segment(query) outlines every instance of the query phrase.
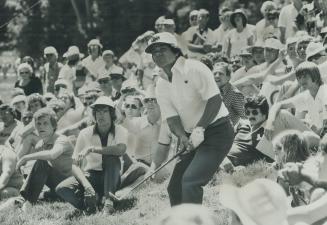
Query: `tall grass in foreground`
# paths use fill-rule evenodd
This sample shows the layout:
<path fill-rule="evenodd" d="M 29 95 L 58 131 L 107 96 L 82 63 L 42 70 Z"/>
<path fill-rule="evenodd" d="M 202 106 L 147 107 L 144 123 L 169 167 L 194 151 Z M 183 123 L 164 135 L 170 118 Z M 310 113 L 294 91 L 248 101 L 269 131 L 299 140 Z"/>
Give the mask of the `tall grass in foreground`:
<path fill-rule="evenodd" d="M 162 214 L 162 212 L 170 207 L 166 189 L 168 181 L 167 179 L 164 183 L 160 184 L 149 182 L 141 187 L 135 192 L 133 197 L 137 198 L 135 206 L 125 211 L 119 211 L 111 216 L 105 216 L 99 213 L 89 216 L 83 216 L 72 221 L 65 220 L 65 215 L 74 209 L 67 203 L 41 203 L 35 206 L 27 213 L 23 212 L 19 209 L 10 208 L 4 211 L 0 212 L 0 224 L 3 225 L 94 225 L 149 225 Z M 220 221 L 219 225 L 230 225 L 230 220 L 228 211 L 218 203 L 219 185 L 226 182 L 233 183 L 238 186 L 243 185 L 257 178 L 275 178 L 274 172 L 265 162 L 259 162 L 255 164 L 242 169 L 231 174 L 227 174 L 223 172 L 218 172 L 212 181 L 205 188 L 204 205 L 210 208 L 217 214 Z"/>

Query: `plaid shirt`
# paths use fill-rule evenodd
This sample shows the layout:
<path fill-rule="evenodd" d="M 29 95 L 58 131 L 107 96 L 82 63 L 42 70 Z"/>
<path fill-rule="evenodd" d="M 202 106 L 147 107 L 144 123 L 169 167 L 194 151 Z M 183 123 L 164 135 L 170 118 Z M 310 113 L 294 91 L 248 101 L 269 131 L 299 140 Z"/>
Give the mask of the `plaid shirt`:
<path fill-rule="evenodd" d="M 222 94 L 223 101 L 227 108 L 230 114 L 230 117 L 234 125 L 238 122 L 240 118 L 246 118 L 245 115 L 245 111 L 244 106 L 245 102 L 243 94 L 235 87 L 233 86 L 229 83 L 228 83 L 221 88 L 220 87 L 221 96 Z"/>

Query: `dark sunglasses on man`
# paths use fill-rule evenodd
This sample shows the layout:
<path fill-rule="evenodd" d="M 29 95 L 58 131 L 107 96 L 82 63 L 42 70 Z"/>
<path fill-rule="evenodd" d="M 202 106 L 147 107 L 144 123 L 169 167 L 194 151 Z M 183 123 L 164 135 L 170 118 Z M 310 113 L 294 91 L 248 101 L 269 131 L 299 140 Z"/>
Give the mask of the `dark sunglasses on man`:
<path fill-rule="evenodd" d="M 259 114 L 259 111 L 257 109 L 249 110 L 248 109 L 246 110 L 245 111 L 246 116 L 250 116 L 251 113 L 254 117 L 255 116 Z"/>
<path fill-rule="evenodd" d="M 125 108 L 128 109 L 129 108 L 134 109 L 138 109 L 137 105 L 133 104 L 125 104 Z"/>

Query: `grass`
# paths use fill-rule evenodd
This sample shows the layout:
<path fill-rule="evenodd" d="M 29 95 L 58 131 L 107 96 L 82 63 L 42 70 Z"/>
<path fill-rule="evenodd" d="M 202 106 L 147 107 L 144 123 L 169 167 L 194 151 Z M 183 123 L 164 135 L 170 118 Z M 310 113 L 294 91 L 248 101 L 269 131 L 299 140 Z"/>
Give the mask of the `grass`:
<path fill-rule="evenodd" d="M 73 207 L 66 203 L 59 202 L 51 203 L 45 202 L 35 205 L 27 214 L 20 209 L 11 207 L 0 211 L 0 224 L 3 225 L 94 225 L 142 225 L 153 224 L 153 222 L 162 212 L 170 207 L 166 189 L 168 181 L 168 180 L 160 184 L 149 182 L 141 187 L 133 194 L 136 199 L 136 203 L 133 208 L 117 212 L 111 216 L 105 216 L 99 213 L 89 216 L 83 216 L 72 221 L 64 219 L 66 214 L 73 211 Z M 213 210 L 218 216 L 220 225 L 230 225 L 230 220 L 228 211 L 220 205 L 218 199 L 219 189 L 219 185 L 223 183 L 228 183 L 241 186 L 257 178 L 270 178 L 274 179 L 275 173 L 265 162 L 259 162 L 258 163 L 236 171 L 232 175 L 221 172 L 216 173 L 213 179 L 204 189 L 204 205 Z M 0 95 L 5 103 L 9 103 L 11 94 L 13 93 L 13 88 L 16 77 L 10 76 L 5 80 L 0 76 Z M 0 205 L 4 203 L 6 201 L 1 201 Z"/>
<path fill-rule="evenodd" d="M 136 198 L 136 203 L 132 208 L 117 212 L 111 216 L 106 216 L 99 213 L 89 216 L 83 216 L 71 221 L 65 219 L 66 214 L 73 211 L 73 207 L 66 203 L 57 202 L 53 203 L 41 203 L 31 208 L 30 212 L 26 213 L 17 208 L 10 207 L 0 212 L 0 224 L 3 225 L 75 225 L 123 225 L 150 225 L 162 212 L 170 207 L 166 189 L 168 181 L 168 180 L 160 184 L 149 182 L 138 189 L 131 198 Z M 220 221 L 219 225 L 230 225 L 230 220 L 228 211 L 220 205 L 218 199 L 219 189 L 219 185 L 226 182 L 241 186 L 259 177 L 274 178 L 274 171 L 270 170 L 266 163 L 259 162 L 253 165 L 235 172 L 231 175 L 223 172 L 219 172 L 215 174 L 214 178 L 204 189 L 204 205 L 210 208 L 217 214 Z"/>

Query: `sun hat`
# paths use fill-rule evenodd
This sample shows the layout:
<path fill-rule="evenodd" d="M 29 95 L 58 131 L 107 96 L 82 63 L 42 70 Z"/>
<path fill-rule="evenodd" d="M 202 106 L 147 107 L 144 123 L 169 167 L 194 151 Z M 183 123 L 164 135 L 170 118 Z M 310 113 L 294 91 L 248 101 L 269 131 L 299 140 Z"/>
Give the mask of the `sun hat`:
<path fill-rule="evenodd" d="M 75 56 L 73 55 L 77 55 L 81 58 L 85 57 L 84 56 L 84 54 L 82 53 L 80 53 L 79 48 L 76 46 L 70 46 L 67 51 L 66 54 L 65 52 L 67 58 L 70 57 Z"/>
<path fill-rule="evenodd" d="M 154 46 L 160 44 L 167 44 L 174 48 L 179 49 L 180 49 L 178 46 L 177 41 L 174 35 L 170 33 L 166 32 L 163 32 L 155 34 L 150 40 L 149 39 L 148 45 L 145 50 L 146 53 L 151 53 L 153 49 Z"/>
<path fill-rule="evenodd" d="M 110 55 L 114 56 L 114 52 L 111 50 L 105 50 L 104 52 L 103 50 L 102 57 L 104 57 L 106 55 Z"/>
<path fill-rule="evenodd" d="M 52 46 L 49 46 L 45 48 L 44 51 L 44 55 L 53 54 L 57 56 L 58 56 L 58 53 L 56 49 Z"/>
<path fill-rule="evenodd" d="M 306 60 L 307 60 L 311 59 L 309 58 L 316 55 L 321 52 L 325 52 L 326 49 L 325 48 L 322 43 L 310 42 L 308 46 L 307 45 L 306 54 Z"/>
<path fill-rule="evenodd" d="M 257 179 L 240 188 L 235 186 L 226 184 L 221 186 L 219 198 L 222 205 L 234 211 L 240 219 L 243 225 L 259 225 L 263 224 L 268 225 L 288 225 L 287 218 L 287 212 L 289 205 L 286 193 L 280 185 L 273 181 L 266 179 Z"/>
<path fill-rule="evenodd" d="M 273 38 L 269 38 L 265 40 L 264 46 L 265 48 L 269 48 L 273 49 L 280 50 L 284 48 L 283 44 L 277 39 Z"/>
<path fill-rule="evenodd" d="M 198 10 L 193 10 L 189 13 L 189 17 L 196 16 L 200 13 L 199 12 Z"/>
<path fill-rule="evenodd" d="M 230 18 L 231 24 L 234 26 L 232 27 L 236 27 L 232 24 L 235 24 L 234 19 L 235 21 L 235 16 L 238 14 L 242 16 L 243 18 L 243 22 L 244 20 L 246 25 L 247 23 L 247 17 L 243 10 L 241 9 L 237 9 L 231 14 Z"/>
<path fill-rule="evenodd" d="M 99 48 L 103 48 L 103 47 L 99 40 L 97 39 L 93 39 L 89 41 L 87 45 L 89 48 L 91 45 L 95 45 L 101 47 Z"/>
<path fill-rule="evenodd" d="M 244 47 L 240 50 L 239 56 L 252 56 L 252 47 L 248 46 Z"/>
<path fill-rule="evenodd" d="M 13 105 L 20 102 L 25 102 L 26 104 L 27 98 L 25 95 L 18 95 L 14 97 L 11 102 L 11 105 Z"/>
<path fill-rule="evenodd" d="M 102 105 L 109 106 L 113 108 L 115 108 L 115 105 L 111 98 L 107 96 L 101 96 L 89 107 L 94 108 L 95 106 Z"/>

